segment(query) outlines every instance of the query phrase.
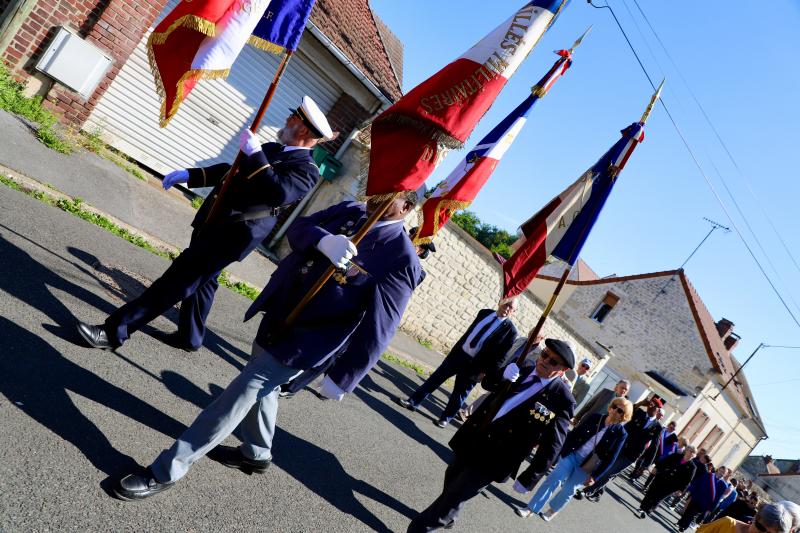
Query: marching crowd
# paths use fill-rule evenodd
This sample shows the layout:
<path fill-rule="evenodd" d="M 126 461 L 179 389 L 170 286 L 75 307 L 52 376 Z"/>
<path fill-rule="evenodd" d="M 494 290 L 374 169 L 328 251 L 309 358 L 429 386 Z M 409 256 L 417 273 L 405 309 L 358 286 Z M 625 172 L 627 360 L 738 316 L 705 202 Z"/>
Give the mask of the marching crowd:
<path fill-rule="evenodd" d="M 575 411 L 590 389 L 586 377 L 591 360 L 577 361 L 570 344 L 555 338 L 535 339 L 536 349 L 529 350 L 510 319 L 517 309 L 516 300 L 501 301 L 496 309 L 482 309 L 436 371 L 409 398 L 397 398 L 402 406 L 413 411 L 447 379 L 455 377 L 454 392 L 435 425 L 445 428 L 460 413 L 465 420 L 449 442 L 454 454 L 445 471 L 442 492 L 410 521 L 409 533 L 452 527 L 465 503 L 490 484 L 515 479 L 514 488 L 521 493 L 533 492 L 527 506 L 516 510 L 517 515 L 552 520 L 573 499 L 599 500 L 608 481 L 630 467 L 636 479 L 653 463 L 639 517 L 644 518 L 665 499 L 686 500 L 679 528 L 719 518 L 703 526 L 708 533 L 723 531 L 785 533 L 798 528 L 797 506 L 757 502 L 747 486 L 731 480 L 726 468 L 713 468 L 704 450 L 697 451 L 675 435 L 675 425 L 661 426 L 663 406 L 657 397 L 633 404 L 626 397 L 631 384 L 622 380 L 613 391 L 601 390 Z M 414 247 L 402 223 L 423 197 L 423 191 L 407 191 L 390 201 L 344 202 L 295 221 L 286 235 L 292 248 L 244 317 L 262 316 L 250 358 L 244 369 L 148 467 L 121 477 L 112 491 L 122 500 L 142 500 L 172 488 L 204 456 L 249 474 L 266 472 L 272 461 L 279 395 L 291 395 L 319 377 L 321 397 L 338 401 L 354 389 L 379 359 L 397 328 L 411 294 L 425 277 L 419 260 L 435 249 L 431 245 Z M 309 152 L 318 142 L 335 137 L 322 111 L 306 96 L 278 133 L 279 143 L 261 144 L 253 133 L 246 129 L 239 140 L 244 159 L 237 175 L 228 178 L 230 164 L 174 171 L 163 178 L 164 188 L 183 182 L 192 187 L 214 187 L 210 197 L 216 198 L 227 179 L 235 180 L 216 217 L 209 221 L 210 203 L 198 211 L 190 244 L 143 294 L 119 308 L 100 325 L 78 322 L 78 333 L 90 347 L 116 350 L 149 321 L 181 302 L 178 331 L 162 338 L 167 344 L 195 352 L 202 344 L 221 269 L 244 258 L 271 232 L 282 209 L 306 194 L 320 177 Z M 337 272 L 302 309 L 295 306 L 332 264 Z M 466 407 L 464 402 L 479 382 L 488 393 Z M 242 443 L 239 447 L 223 446 L 222 442 L 238 428 Z M 363 238 L 357 245 L 352 238 L 364 227 Z M 530 465 L 520 473 L 521 465 L 530 457 Z"/>

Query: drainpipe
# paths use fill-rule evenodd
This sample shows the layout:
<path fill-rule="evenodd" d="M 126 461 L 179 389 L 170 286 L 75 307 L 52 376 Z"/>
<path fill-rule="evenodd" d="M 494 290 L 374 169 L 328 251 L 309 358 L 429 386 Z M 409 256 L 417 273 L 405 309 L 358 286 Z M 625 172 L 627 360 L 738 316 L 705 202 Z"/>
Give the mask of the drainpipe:
<path fill-rule="evenodd" d="M 0 54 L 2 54 L 8 47 L 24 21 L 36 5 L 36 0 L 12 0 L 5 10 L 0 16 Z"/>

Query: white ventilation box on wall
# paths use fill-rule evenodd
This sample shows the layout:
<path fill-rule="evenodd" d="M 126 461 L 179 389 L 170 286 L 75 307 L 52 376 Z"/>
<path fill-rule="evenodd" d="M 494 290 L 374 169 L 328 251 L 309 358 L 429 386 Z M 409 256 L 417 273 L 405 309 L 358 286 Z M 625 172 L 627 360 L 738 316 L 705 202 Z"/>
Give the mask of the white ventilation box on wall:
<path fill-rule="evenodd" d="M 95 46 L 79 37 L 75 32 L 61 26 L 56 33 L 52 41 L 35 66 L 38 70 L 80 94 L 83 98 L 88 99 L 92 94 L 111 66 L 112 58 L 107 55 Z"/>

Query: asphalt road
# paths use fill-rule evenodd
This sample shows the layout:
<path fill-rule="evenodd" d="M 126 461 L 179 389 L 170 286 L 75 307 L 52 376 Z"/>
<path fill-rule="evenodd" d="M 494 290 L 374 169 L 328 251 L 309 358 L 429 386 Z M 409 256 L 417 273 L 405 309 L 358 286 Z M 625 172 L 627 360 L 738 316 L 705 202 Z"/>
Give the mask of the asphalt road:
<path fill-rule="evenodd" d="M 137 334 L 116 354 L 81 347 L 74 329 L 75 318 L 95 323 L 164 270 L 167 262 L 75 217 L 0 185 L 0 520 L 0 531 L 312 531 L 317 532 L 404 531 L 414 513 L 428 505 L 440 491 L 452 428 L 439 429 L 431 423 L 443 405 L 442 391 L 418 414 L 410 414 L 392 402 L 397 395 L 406 395 L 421 382 L 413 371 L 381 361 L 355 392 L 340 403 L 322 402 L 307 392 L 281 403 L 272 468 L 263 476 L 249 476 L 203 459 L 171 490 L 146 502 L 124 503 L 107 495 L 110 482 L 137 465 L 147 465 L 243 367 L 257 324 L 240 322 L 249 300 L 221 289 L 208 322 L 212 331 L 203 350 L 190 355 L 160 344 L 151 334 L 175 329 L 175 309 Z M 658 521 L 636 519 L 629 509 L 641 495 L 623 481 L 601 503 L 573 502 L 549 525 L 536 518 L 519 519 L 509 506 L 522 502 L 508 484 L 492 487 L 468 504 L 454 531 L 664 532 Z"/>

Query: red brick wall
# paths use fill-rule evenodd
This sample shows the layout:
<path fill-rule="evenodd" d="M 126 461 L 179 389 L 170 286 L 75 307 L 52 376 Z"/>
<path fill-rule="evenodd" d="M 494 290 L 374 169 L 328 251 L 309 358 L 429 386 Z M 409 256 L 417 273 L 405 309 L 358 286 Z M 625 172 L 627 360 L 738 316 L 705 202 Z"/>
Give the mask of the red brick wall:
<path fill-rule="evenodd" d="M 320 144 L 320 145 L 334 155 L 345 140 L 349 133 L 356 127 L 362 124 L 366 119 L 370 117 L 370 113 L 348 94 L 344 93 L 339 98 L 327 115 L 328 120 L 332 130 L 340 132 L 340 136 L 336 140 Z"/>
<path fill-rule="evenodd" d="M 34 65 L 48 45 L 59 26 L 66 26 L 79 31 L 80 35 L 111 55 L 114 61 L 110 70 L 90 99 L 86 102 L 76 93 L 56 82 L 46 96 L 46 105 L 62 116 L 62 122 L 80 125 L 85 121 L 99 98 L 107 88 L 153 21 L 166 4 L 166 0 L 148 0 L 143 2 L 135 0 L 38 0 L 28 19 L 24 22 L 9 46 L 0 56 L 16 72 L 24 77 L 35 73 Z"/>

